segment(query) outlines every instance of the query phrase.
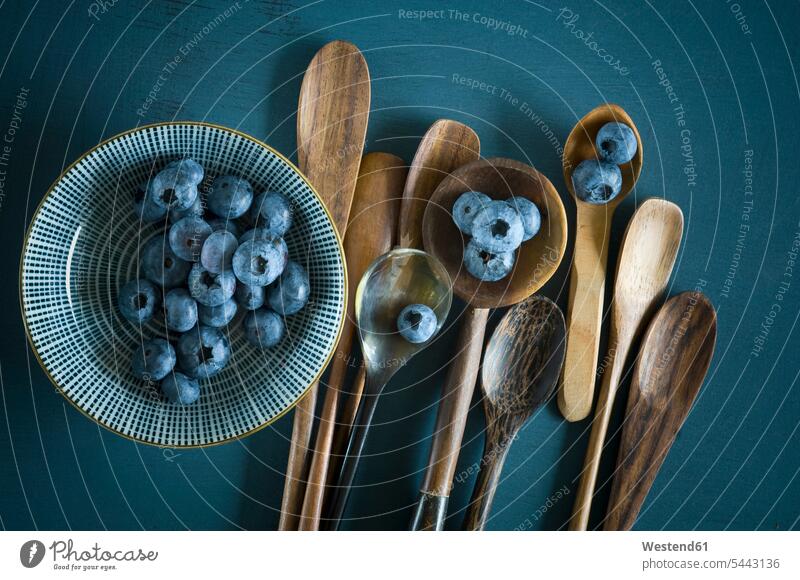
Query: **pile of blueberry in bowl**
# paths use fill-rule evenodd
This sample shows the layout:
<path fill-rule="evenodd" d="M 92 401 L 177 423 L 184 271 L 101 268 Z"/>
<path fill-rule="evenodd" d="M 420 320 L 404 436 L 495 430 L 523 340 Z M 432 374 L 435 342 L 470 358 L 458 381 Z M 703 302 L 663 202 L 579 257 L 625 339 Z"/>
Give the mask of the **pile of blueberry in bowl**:
<path fill-rule="evenodd" d="M 265 191 L 256 196 L 250 183 L 243 176 L 221 175 L 212 180 L 206 197 L 198 191 L 204 176 L 204 168 L 191 158 L 181 158 L 169 163 L 151 179 L 137 188 L 133 197 L 132 211 L 144 222 L 169 221 L 161 236 L 154 236 L 142 247 L 139 270 L 143 277 L 127 282 L 119 291 L 119 309 L 124 318 L 137 325 L 147 323 L 155 316 L 161 316 L 166 330 L 178 336 L 174 347 L 166 338 L 155 337 L 144 340 L 134 352 L 131 363 L 134 374 L 141 379 L 160 381 L 161 390 L 170 402 L 186 405 L 196 402 L 200 394 L 200 381 L 211 378 L 225 368 L 231 357 L 229 341 L 222 329 L 229 330 L 240 309 L 246 312 L 240 325 L 248 342 L 256 348 L 269 348 L 278 344 L 285 335 L 284 318 L 297 313 L 307 304 L 310 294 L 309 276 L 301 264 L 291 260 L 284 237 L 292 225 L 291 201 L 279 191 Z"/>
<path fill-rule="evenodd" d="M 206 446 L 242 437 L 269 425 L 290 410 L 320 376 L 333 354 L 345 317 L 347 279 L 342 245 L 327 209 L 308 181 L 288 160 L 266 144 L 243 133 L 207 123 L 177 122 L 139 127 L 101 142 L 69 166 L 44 196 L 31 221 L 24 243 L 20 273 L 21 306 L 27 337 L 46 375 L 71 404 L 92 420 L 118 434 L 140 442 L 173 447 Z"/>
<path fill-rule="evenodd" d="M 463 262 L 468 272 L 477 279 L 486 282 L 494 282 L 505 278 L 513 269 L 516 259 L 516 253 L 521 244 L 531 239 L 539 233 L 542 221 L 541 213 L 535 203 L 525 197 L 513 196 L 507 200 L 494 200 L 484 193 L 473 191 L 467 191 L 459 196 L 453 207 L 453 221 L 462 233 L 471 237 L 464 251 Z"/>

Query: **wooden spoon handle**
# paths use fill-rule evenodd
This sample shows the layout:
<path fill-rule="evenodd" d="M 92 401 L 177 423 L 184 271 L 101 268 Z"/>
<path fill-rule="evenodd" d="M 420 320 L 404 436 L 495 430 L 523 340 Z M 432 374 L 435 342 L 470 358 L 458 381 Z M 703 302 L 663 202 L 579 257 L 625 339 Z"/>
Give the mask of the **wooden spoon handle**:
<path fill-rule="evenodd" d="M 341 473 L 333 493 L 330 511 L 327 518 L 327 527 L 332 530 L 337 530 L 343 517 L 357 469 L 379 398 L 380 392 L 373 389 L 362 398 L 353 426 Z"/>
<path fill-rule="evenodd" d="M 332 363 L 320 418 L 311 465 L 309 472 L 299 530 L 318 530 L 322 514 L 326 480 L 330 463 L 330 454 L 339 406 L 340 394 L 344 384 L 354 336 L 354 305 L 357 282 L 372 261 L 392 248 L 400 198 L 407 172 L 404 162 L 398 157 L 386 153 L 374 152 L 363 156 L 344 244 L 350 283 L 349 288 L 347 315 L 341 337 Z"/>
<path fill-rule="evenodd" d="M 595 489 L 600 460 L 609 424 L 615 396 L 621 378 L 627 352 L 619 352 L 620 342 L 617 337 L 617 330 L 612 321 L 609 342 L 608 354 L 609 362 L 603 377 L 601 389 L 599 394 L 583 468 L 570 522 L 570 530 L 583 531 L 588 527 L 592 501 Z M 623 344 L 630 341 L 622 341 Z"/>
<path fill-rule="evenodd" d="M 327 486 L 334 485 L 339 473 L 345 456 L 353 424 L 354 424 L 366 381 L 366 368 L 362 362 L 343 404 L 340 417 L 334 433 L 334 438 L 331 451 L 331 456 L 327 479 Z M 326 493 L 330 496 L 330 489 Z"/>
<path fill-rule="evenodd" d="M 513 437 L 506 441 L 496 442 L 494 437 L 490 438 L 490 434 L 487 432 L 484 454 L 471 500 L 465 517 L 464 530 L 483 530 L 487 522 L 493 500 L 507 454 Z"/>
<path fill-rule="evenodd" d="M 584 203 L 578 203 L 575 249 L 570 281 L 570 289 L 567 322 L 567 338 L 564 371 L 561 388 L 558 395 L 558 404 L 562 414 L 569 421 L 579 421 L 588 416 L 591 410 L 594 392 L 605 288 L 608 247 L 613 209 Z"/>
<path fill-rule="evenodd" d="M 285 478 L 278 529 L 282 531 L 297 530 L 305 489 L 305 483 L 308 471 L 308 456 L 310 449 L 310 443 L 317 397 L 317 383 L 315 382 L 300 402 L 296 405 L 294 413 L 293 427 Z"/>
<path fill-rule="evenodd" d="M 440 401 L 427 469 L 419 501 L 411 526 L 411 530 L 439 530 L 443 527 L 447 501 L 452 485 L 468 413 L 480 365 L 485 331 L 489 313 L 488 309 L 469 307 L 463 317 L 462 324 L 456 346 L 456 355 L 450 363 Z"/>

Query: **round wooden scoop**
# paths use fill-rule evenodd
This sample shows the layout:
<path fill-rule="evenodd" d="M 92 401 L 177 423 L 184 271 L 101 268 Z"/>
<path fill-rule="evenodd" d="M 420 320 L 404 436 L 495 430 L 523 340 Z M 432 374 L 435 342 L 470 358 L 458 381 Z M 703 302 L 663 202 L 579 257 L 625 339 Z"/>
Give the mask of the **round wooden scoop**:
<path fill-rule="evenodd" d="M 670 299 L 658 313 L 646 333 L 630 390 L 617 465 L 604 530 L 626 530 L 632 527 L 654 480 L 678 432 L 685 420 L 700 389 L 709 367 L 714 351 L 717 329 L 715 310 L 707 298 L 699 292 L 686 292 Z"/>
<path fill-rule="evenodd" d="M 604 371 L 602 385 L 598 398 L 583 470 L 575 500 L 570 528 L 575 531 L 587 529 L 600 460 L 615 398 L 630 349 L 652 315 L 667 286 L 675 261 L 682 236 L 683 216 L 679 206 L 662 199 L 649 199 L 635 212 L 627 228 L 618 261 L 613 302 L 613 311 L 609 336 L 608 364 Z"/>
<path fill-rule="evenodd" d="M 642 168 L 642 145 L 638 130 L 629 115 L 618 105 L 605 104 L 589 112 L 572 130 L 565 144 L 563 158 L 563 171 L 566 184 L 577 205 L 575 247 L 570 282 L 569 304 L 567 314 L 567 344 L 564 374 L 558 400 L 560 410 L 567 421 L 579 421 L 588 416 L 591 410 L 594 392 L 603 306 L 609 240 L 613 214 L 616 208 L 633 188 Z M 620 166 L 623 178 L 621 193 L 608 203 L 600 205 L 587 203 L 575 196 L 572 180 L 572 170 L 584 160 L 596 158 L 595 138 L 602 125 L 614 121 L 625 123 L 634 131 L 638 145 L 636 154 L 630 163 Z"/>
<path fill-rule="evenodd" d="M 443 527 L 447 503 L 455 471 L 467 417 L 480 363 L 489 308 L 507 306 L 523 300 L 539 289 L 555 272 L 563 256 L 567 238 L 567 224 L 563 205 L 553 185 L 541 174 L 530 166 L 511 159 L 495 158 L 475 161 L 456 170 L 441 183 L 431 198 L 423 220 L 423 237 L 426 250 L 440 259 L 453 281 L 453 292 L 470 304 L 463 316 L 454 356 L 450 363 L 439 406 L 428 464 L 419 499 L 411 524 L 413 530 L 437 530 Z M 542 215 L 541 231 L 532 239 L 523 243 L 518 252 L 514 270 L 507 278 L 496 282 L 482 282 L 471 276 L 462 265 L 463 253 L 467 241 L 452 220 L 453 205 L 460 194 L 471 190 L 480 191 L 495 199 L 508 199 L 513 195 L 527 198 L 536 204 Z"/>
<path fill-rule="evenodd" d="M 545 297 L 533 296 L 510 308 L 495 330 L 487 346 L 481 370 L 483 399 L 487 425 L 483 459 L 464 524 L 466 530 L 484 530 L 507 453 L 519 430 L 553 394 L 563 366 L 566 329 L 563 316 L 558 306 Z"/>

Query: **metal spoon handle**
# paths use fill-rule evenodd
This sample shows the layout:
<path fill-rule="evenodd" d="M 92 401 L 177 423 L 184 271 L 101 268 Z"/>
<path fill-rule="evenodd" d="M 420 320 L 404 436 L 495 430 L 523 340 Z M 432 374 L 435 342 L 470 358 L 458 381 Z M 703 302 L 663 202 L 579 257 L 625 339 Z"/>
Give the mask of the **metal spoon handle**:
<path fill-rule="evenodd" d="M 381 391 L 370 390 L 368 384 L 367 389 L 362 398 L 351 433 L 350 438 L 338 483 L 335 488 L 327 523 L 328 528 L 337 531 L 344 513 L 360 459 Z"/>
<path fill-rule="evenodd" d="M 471 500 L 465 517 L 464 530 L 483 530 L 486 525 L 502 470 L 513 437 L 505 441 L 490 441 L 488 433 L 483 457 Z"/>

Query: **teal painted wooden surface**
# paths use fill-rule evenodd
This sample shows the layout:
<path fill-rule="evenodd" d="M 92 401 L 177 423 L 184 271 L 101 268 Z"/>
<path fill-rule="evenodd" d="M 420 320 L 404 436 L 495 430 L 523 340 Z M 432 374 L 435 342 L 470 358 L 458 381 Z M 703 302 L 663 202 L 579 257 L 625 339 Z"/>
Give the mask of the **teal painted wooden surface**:
<path fill-rule="evenodd" d="M 796 529 L 800 517 L 798 351 L 797 321 L 800 290 L 796 258 L 800 237 L 798 133 L 798 4 L 774 2 L 585 2 L 402 2 L 224 2 L 4 3 L 0 5 L 0 222 L 3 311 L 0 356 L 2 379 L 0 426 L 0 525 L 5 528 L 88 529 L 275 529 L 292 416 L 246 440 L 206 450 L 166 452 L 120 439 L 85 419 L 57 395 L 28 349 L 17 306 L 18 258 L 26 225 L 47 187 L 70 162 L 101 139 L 140 124 L 173 119 L 209 120 L 253 134 L 294 158 L 295 109 L 302 73 L 317 48 L 334 37 L 352 40 L 364 51 L 374 81 L 367 150 L 387 150 L 410 161 L 420 136 L 435 118 L 449 117 L 469 123 L 481 136 L 484 154 L 508 156 L 531 162 L 555 182 L 571 215 L 574 210 L 560 175 L 559 149 L 577 118 L 603 100 L 622 104 L 637 122 L 645 146 L 645 168 L 637 190 L 616 214 L 615 241 L 637 203 L 648 196 L 664 196 L 683 207 L 687 231 L 670 290 L 676 292 L 701 286 L 719 310 L 719 344 L 706 384 L 654 486 L 637 527 L 644 529 Z M 445 348 L 419 356 L 419 363 L 399 374 L 381 403 L 353 496 L 347 528 L 404 529 L 423 473 Z M 559 529 L 567 519 L 588 435 L 588 423 L 565 424 L 552 403 L 526 427 L 511 450 L 489 529 Z M 476 406 L 469 422 L 447 526 L 458 528 L 481 454 L 483 417 Z M 543 292 L 565 307 L 570 255 Z M 611 441 L 600 481 L 610 474 L 617 445 Z M 595 505 L 603 509 L 609 488 L 605 485 Z"/>

